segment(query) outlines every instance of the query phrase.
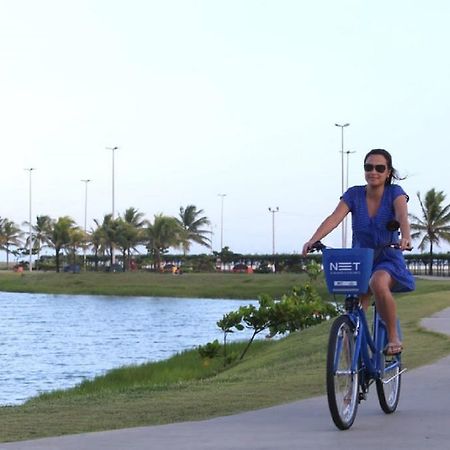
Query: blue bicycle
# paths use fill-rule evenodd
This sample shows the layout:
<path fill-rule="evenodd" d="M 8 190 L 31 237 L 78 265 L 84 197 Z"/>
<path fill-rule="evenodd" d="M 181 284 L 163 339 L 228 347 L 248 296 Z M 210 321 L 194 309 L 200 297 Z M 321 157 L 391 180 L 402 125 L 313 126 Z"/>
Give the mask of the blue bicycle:
<path fill-rule="evenodd" d="M 345 312 L 336 318 L 330 330 L 327 358 L 326 379 L 328 404 L 333 421 L 339 429 L 345 430 L 351 427 L 355 419 L 359 403 L 366 398 L 371 385 L 375 382 L 380 406 L 386 414 L 394 413 L 399 401 L 401 382 L 401 375 L 407 370 L 402 368 L 401 355 L 386 356 L 383 351 L 387 343 L 387 334 L 385 325 L 373 305 L 373 324 L 370 330 L 364 310 L 360 304 L 359 295 L 367 292 L 373 259 L 373 249 L 328 249 L 319 241 L 312 246 L 311 250 L 320 250 L 323 254 L 323 265 L 329 293 L 345 295 Z M 391 247 L 396 247 L 394 243 Z"/>

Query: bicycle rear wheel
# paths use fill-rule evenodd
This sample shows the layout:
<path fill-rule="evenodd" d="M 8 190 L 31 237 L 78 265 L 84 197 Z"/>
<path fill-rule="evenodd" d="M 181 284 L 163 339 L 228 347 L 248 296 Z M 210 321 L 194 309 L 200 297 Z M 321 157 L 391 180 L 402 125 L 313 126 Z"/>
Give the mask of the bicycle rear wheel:
<path fill-rule="evenodd" d="M 393 413 L 397 408 L 400 396 L 401 380 L 401 361 L 400 356 L 387 356 L 383 354 L 382 359 L 382 364 L 384 364 L 384 371 L 381 377 L 376 380 L 376 386 L 379 403 L 383 411 L 387 414 Z"/>
<path fill-rule="evenodd" d="M 352 374 L 351 366 L 355 351 L 355 337 L 353 333 L 354 328 L 348 316 L 342 315 L 335 320 L 330 331 L 327 358 L 327 371 L 326 376 L 328 404 L 333 421 L 339 429 L 345 430 L 351 427 L 355 419 L 357 411 L 359 399 L 358 393 L 359 387 L 359 375 L 357 370 Z"/>

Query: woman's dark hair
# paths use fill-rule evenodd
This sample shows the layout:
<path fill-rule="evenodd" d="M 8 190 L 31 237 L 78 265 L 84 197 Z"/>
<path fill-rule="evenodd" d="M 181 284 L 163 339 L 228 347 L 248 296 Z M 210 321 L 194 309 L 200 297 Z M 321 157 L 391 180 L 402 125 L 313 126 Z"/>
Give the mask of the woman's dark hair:
<path fill-rule="evenodd" d="M 392 158 L 391 154 L 387 151 L 383 149 L 371 149 L 366 155 L 364 159 L 365 164 L 369 156 L 374 155 L 379 155 L 383 156 L 386 160 L 387 164 L 387 169 L 391 171 L 391 172 L 387 179 L 386 180 L 385 184 L 388 185 L 392 183 L 392 179 L 399 180 L 405 179 L 399 176 L 398 172 L 392 165 Z"/>

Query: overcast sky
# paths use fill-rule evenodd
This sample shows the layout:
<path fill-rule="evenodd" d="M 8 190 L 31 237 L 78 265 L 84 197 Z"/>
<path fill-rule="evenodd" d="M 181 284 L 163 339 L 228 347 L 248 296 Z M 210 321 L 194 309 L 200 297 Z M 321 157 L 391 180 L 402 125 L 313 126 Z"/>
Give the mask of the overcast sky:
<path fill-rule="evenodd" d="M 178 215 L 179 207 L 193 204 L 204 210 L 212 223 L 214 249 L 220 249 L 221 194 L 225 194 L 223 240 L 234 252 L 267 253 L 272 252 L 272 216 L 267 207 L 280 207 L 275 216 L 276 252 L 298 252 L 324 217 L 334 209 L 341 192 L 341 131 L 333 124 L 350 122 L 344 133 L 344 149 L 357 152 L 350 155 L 349 185 L 364 184 L 363 157 L 370 148 L 385 148 L 392 153 L 395 167 L 408 178 L 400 183 L 410 195 L 410 212 L 420 214 L 416 193 L 435 188 L 449 194 L 450 60 L 448 56 L 450 5 L 448 1 L 276 0 L 178 0 L 40 0 L 0 1 L 0 150 L 2 158 L 0 215 L 21 223 L 29 217 L 29 173 L 24 169 L 32 167 L 32 213 L 71 217 L 84 226 L 85 186 L 80 180 L 89 178 L 87 228 L 112 210 L 112 152 L 105 147 L 119 146 L 115 154 L 115 209 L 118 214 L 133 206 L 151 220 L 156 213 Z M 341 232 L 335 231 L 326 242 L 338 246 Z"/>

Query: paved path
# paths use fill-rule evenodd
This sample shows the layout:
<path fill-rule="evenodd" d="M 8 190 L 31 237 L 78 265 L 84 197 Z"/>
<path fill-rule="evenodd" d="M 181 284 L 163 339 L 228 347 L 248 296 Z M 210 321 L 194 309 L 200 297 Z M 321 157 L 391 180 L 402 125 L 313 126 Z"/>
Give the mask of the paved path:
<path fill-rule="evenodd" d="M 433 364 L 408 372 L 402 379 L 402 394 L 398 411 L 393 415 L 385 415 L 378 406 L 375 389 L 371 390 L 368 401 L 362 403 L 353 427 L 347 432 L 338 431 L 331 422 L 325 396 L 265 409 L 203 421 L 93 433 L 6 444 L 0 444 L 0 450 L 191 450 L 220 450 L 331 449 L 348 449 L 358 447 L 377 450 L 387 445 L 396 449 L 421 450 L 425 448 L 446 450 L 450 448 L 450 356 Z M 438 332 L 450 334 L 450 307 L 434 316 L 423 320 L 423 325 Z"/>

